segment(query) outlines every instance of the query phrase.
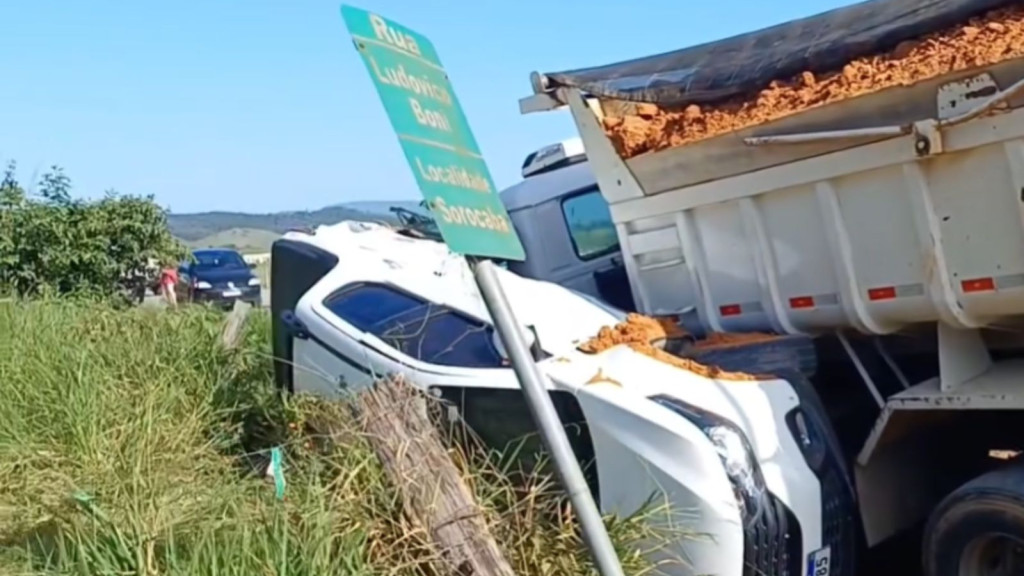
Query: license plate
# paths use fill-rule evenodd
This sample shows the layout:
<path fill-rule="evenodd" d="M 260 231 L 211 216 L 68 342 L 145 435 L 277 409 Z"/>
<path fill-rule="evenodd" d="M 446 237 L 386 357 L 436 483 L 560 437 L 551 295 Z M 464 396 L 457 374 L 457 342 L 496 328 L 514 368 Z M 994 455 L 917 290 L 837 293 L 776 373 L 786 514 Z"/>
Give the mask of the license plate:
<path fill-rule="evenodd" d="M 806 576 L 829 576 L 830 572 L 831 556 L 830 545 L 810 553 L 807 558 L 807 567 Z"/>
<path fill-rule="evenodd" d="M 241 295 L 241 291 L 237 289 L 231 289 L 223 291 L 223 295 L 226 297 L 236 297 Z"/>

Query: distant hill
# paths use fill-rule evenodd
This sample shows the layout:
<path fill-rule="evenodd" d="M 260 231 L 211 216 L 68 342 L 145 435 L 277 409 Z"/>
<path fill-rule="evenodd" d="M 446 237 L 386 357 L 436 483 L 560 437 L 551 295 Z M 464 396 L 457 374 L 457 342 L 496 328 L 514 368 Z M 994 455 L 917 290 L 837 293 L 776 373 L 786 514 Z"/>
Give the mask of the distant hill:
<path fill-rule="evenodd" d="M 395 206 L 418 212 L 425 212 L 425 209 L 421 208 L 418 201 L 356 201 L 339 204 L 338 206 L 350 209 L 373 214 L 390 214 L 390 208 Z"/>
<path fill-rule="evenodd" d="M 233 228 L 188 243 L 191 248 L 233 248 L 244 254 L 257 254 L 270 252 L 272 243 L 280 237 L 279 233 L 267 230 L 240 228 Z"/>
<path fill-rule="evenodd" d="M 185 214 L 168 214 L 168 222 L 173 235 L 191 244 L 199 240 L 203 241 L 220 233 L 238 229 L 251 231 L 266 231 L 280 235 L 291 229 L 311 227 L 327 224 L 332 224 L 345 220 L 383 220 L 391 222 L 396 221 L 388 209 L 393 206 L 399 206 L 407 209 L 421 211 L 418 201 L 366 201 L 362 202 L 345 203 L 312 211 L 295 211 L 261 214 L 222 211 Z"/>

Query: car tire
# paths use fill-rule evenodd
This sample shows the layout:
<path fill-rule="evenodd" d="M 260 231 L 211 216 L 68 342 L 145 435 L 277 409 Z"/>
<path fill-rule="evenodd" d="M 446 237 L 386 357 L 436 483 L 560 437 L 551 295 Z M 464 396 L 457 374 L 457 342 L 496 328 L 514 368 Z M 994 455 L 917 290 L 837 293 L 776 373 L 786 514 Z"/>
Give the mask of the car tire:
<path fill-rule="evenodd" d="M 923 544 L 924 576 L 1007 576 L 1024 574 L 1024 466 L 1016 465 L 988 473 L 969 482 L 946 497 L 934 511 L 925 529 Z"/>

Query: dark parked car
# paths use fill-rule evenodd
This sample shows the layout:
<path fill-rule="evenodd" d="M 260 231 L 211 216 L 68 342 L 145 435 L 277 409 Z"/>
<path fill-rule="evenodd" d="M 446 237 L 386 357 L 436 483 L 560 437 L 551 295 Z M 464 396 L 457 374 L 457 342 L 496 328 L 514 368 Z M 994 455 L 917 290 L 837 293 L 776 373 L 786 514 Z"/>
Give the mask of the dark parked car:
<path fill-rule="evenodd" d="M 232 306 L 236 300 L 241 300 L 257 307 L 261 306 L 261 287 L 259 279 L 250 266 L 237 251 L 229 249 L 204 249 L 192 251 L 192 262 L 186 262 L 179 270 L 179 277 L 178 293 L 180 301 L 186 302 L 209 303 L 226 307 Z"/>

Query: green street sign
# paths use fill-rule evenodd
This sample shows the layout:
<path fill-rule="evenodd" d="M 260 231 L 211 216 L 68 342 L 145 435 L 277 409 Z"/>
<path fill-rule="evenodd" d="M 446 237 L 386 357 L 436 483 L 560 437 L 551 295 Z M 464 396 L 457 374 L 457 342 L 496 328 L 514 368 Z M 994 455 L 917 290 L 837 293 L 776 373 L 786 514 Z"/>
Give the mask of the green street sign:
<path fill-rule="evenodd" d="M 363 10 L 343 5 L 341 11 L 346 25 L 378 91 L 417 182 L 438 225 L 441 235 L 452 251 L 463 254 L 523 261 L 525 253 L 507 212 L 504 208 L 462 109 L 434 48 L 428 39 L 394 22 Z"/>

